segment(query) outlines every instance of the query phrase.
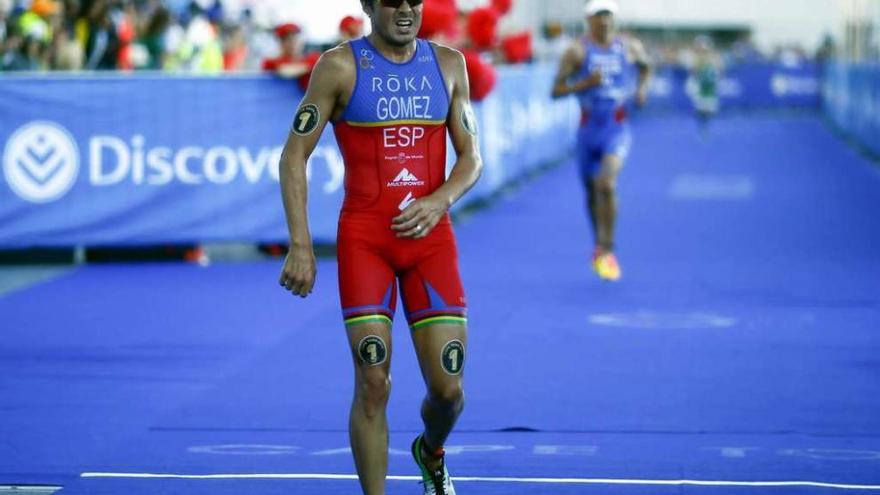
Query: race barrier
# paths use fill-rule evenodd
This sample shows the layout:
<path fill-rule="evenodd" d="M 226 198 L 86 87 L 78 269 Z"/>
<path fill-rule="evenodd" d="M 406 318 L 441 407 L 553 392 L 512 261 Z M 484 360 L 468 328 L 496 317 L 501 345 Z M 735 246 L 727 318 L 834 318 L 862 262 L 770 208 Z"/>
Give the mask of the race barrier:
<path fill-rule="evenodd" d="M 0 78 L 0 139 L 3 173 L 0 188 L 0 248 L 90 245 L 136 245 L 211 242 L 276 242 L 288 239 L 280 198 L 277 163 L 302 92 L 296 84 L 266 76 L 234 77 L 176 77 L 157 75 L 20 76 Z M 470 202 L 490 195 L 506 182 L 546 162 L 564 158 L 572 148 L 578 112 L 572 99 L 548 102 L 552 67 L 503 68 L 494 95 L 475 106 L 485 167 L 483 178 L 465 199 Z M 343 193 L 344 165 L 329 125 L 308 163 L 310 225 L 316 242 L 333 242 Z M 450 146 L 449 165 L 455 160 Z"/>
<path fill-rule="evenodd" d="M 852 64 L 840 62 L 830 62 L 825 66 L 822 91 L 823 95 L 823 108 L 826 115 L 837 128 L 875 155 L 880 157 L 880 64 Z"/>
<path fill-rule="evenodd" d="M 182 77 L 164 74 L 56 75 L 0 76 L 0 142 L 3 172 L 0 185 L 0 249 L 75 246 L 115 246 L 217 242 L 280 242 L 288 237 L 280 200 L 278 166 L 282 147 L 302 93 L 297 84 L 267 76 Z M 571 153 L 579 113 L 573 98 L 551 101 L 549 95 L 555 68 L 551 65 L 500 66 L 498 86 L 487 99 L 475 105 L 484 165 L 483 178 L 457 207 L 491 196 L 505 184 L 542 165 L 563 159 Z M 749 64 L 725 69 L 719 87 L 722 108 L 818 108 L 820 103 L 819 69 L 811 63 L 792 67 L 773 64 Z M 308 164 L 310 225 L 316 242 L 334 243 L 337 217 L 343 194 L 344 165 L 329 125 Z M 690 111 L 686 70 L 660 66 L 651 88 L 650 108 Z M 842 96 L 841 81 L 826 90 L 826 109 L 843 121 L 868 108 Z M 845 79 L 866 94 L 878 78 L 876 69 L 872 74 Z M 854 132 L 876 133 L 876 111 L 872 125 L 863 124 Z M 449 166 L 455 161 L 450 145 Z"/>

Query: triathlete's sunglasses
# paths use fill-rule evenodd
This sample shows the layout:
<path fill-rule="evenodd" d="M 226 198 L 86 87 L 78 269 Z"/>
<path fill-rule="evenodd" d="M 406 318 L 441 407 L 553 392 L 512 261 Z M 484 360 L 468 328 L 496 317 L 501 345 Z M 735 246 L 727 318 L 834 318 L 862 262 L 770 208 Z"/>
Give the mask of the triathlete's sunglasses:
<path fill-rule="evenodd" d="M 404 1 L 407 1 L 410 7 L 415 7 L 422 4 L 424 0 L 380 0 L 380 4 L 384 7 L 396 9 L 400 8 Z"/>

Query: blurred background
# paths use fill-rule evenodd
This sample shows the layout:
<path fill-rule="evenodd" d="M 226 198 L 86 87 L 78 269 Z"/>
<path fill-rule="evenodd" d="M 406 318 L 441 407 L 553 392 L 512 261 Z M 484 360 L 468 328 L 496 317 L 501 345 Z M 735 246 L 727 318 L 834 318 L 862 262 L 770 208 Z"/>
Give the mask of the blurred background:
<path fill-rule="evenodd" d="M 619 36 L 642 39 L 654 67 L 646 106 L 628 109 L 635 143 L 619 181 L 618 253 L 625 276 L 616 284 L 601 283 L 588 268 L 592 242 L 573 153 L 581 112 L 575 98 L 549 98 L 561 54 L 586 34 L 583 0 L 425 0 L 422 35 L 463 51 L 480 130 L 483 176 L 453 211 L 469 308 L 468 407 L 447 448 L 455 476 L 489 476 L 495 481 L 463 486 L 462 494 L 585 493 L 652 495 L 691 493 L 866 493 L 880 490 L 880 228 L 880 0 L 619 0 Z M 346 167 L 328 125 L 308 163 L 310 225 L 319 255 L 318 283 L 308 300 L 293 299 L 276 283 L 288 236 L 279 192 L 278 163 L 296 109 L 322 51 L 371 30 L 357 0 L 0 0 L 0 492 L 93 494 L 356 493 L 346 431 L 351 382 L 337 294 L 334 249 Z M 399 311 L 391 418 L 391 474 L 415 475 L 408 452 L 423 386 Z M 413 479 L 397 478 L 388 493 L 416 493 Z M 140 478 L 137 473 L 179 473 L 196 479 Z M 721 480 L 718 487 L 687 486 L 678 479 Z M 546 485 L 507 482 L 518 475 L 548 480 Z M 581 476 L 582 485 L 552 481 Z M 291 480 L 260 473 L 290 473 Z"/>
<path fill-rule="evenodd" d="M 3 70 L 80 70 L 87 69 L 146 70 L 197 70 L 201 72 L 238 72 L 259 69 L 261 59 L 281 52 L 271 36 L 273 29 L 286 22 L 298 25 L 306 53 L 339 42 L 339 22 L 348 15 L 363 21 L 359 3 L 347 0 L 326 0 L 319 9 L 306 0 L 4 0 L 0 5 Z M 620 25 L 644 39 L 658 63 L 686 63 L 694 36 L 709 35 L 727 60 L 824 59 L 833 56 L 850 60 L 877 60 L 878 3 L 870 0 L 782 0 L 778 1 L 702 2 L 695 0 L 662 0 L 643 2 L 621 1 Z M 543 2 L 522 0 L 517 2 L 500 2 L 503 13 L 498 29 L 502 38 L 508 33 L 530 32 L 534 47 L 543 47 L 557 36 L 576 36 L 584 31 L 582 0 Z M 213 65 L 179 67 L 187 41 L 197 44 L 216 43 L 224 62 Z M 93 39 L 104 28 L 112 41 L 104 50 L 113 52 L 97 59 Z M 488 0 L 460 0 L 456 6 L 462 15 L 491 4 Z M 552 51 L 538 50 L 539 60 L 553 56 Z"/>
<path fill-rule="evenodd" d="M 322 50 L 370 31 L 358 1 L 325 0 L 318 7 L 306 0 L 0 0 L 0 135 L 5 141 L 30 122 L 47 120 L 59 125 L 74 140 L 77 173 L 25 177 L 22 187 L 3 188 L 4 211 L 18 219 L 0 226 L 0 249 L 54 248 L 83 247 L 250 242 L 283 250 L 284 226 L 274 203 L 260 202 L 254 211 L 267 221 L 258 226 L 212 220 L 209 216 L 246 197 L 263 196 L 271 181 L 286 123 Z M 641 38 L 656 68 L 647 113 L 693 110 L 693 76 L 701 56 L 719 69 L 718 88 L 722 112 L 754 109 L 819 111 L 862 146 L 877 152 L 874 80 L 880 51 L 880 2 L 873 0 L 798 0 L 718 2 L 691 0 L 622 1 L 618 22 L 623 35 Z M 509 136 L 521 134 L 538 142 L 547 135 L 570 135 L 577 117 L 573 101 L 554 103 L 553 112 L 541 112 L 543 124 L 529 130 L 517 123 L 523 112 L 545 95 L 557 61 L 568 44 L 585 34 L 582 0 L 545 2 L 528 0 L 427 0 L 422 35 L 463 50 L 466 56 L 474 101 L 488 101 L 477 110 L 487 132 L 483 145 L 489 161 L 489 186 L 471 195 L 475 199 L 488 196 L 502 184 L 541 163 L 564 158 L 550 153 L 519 154 Z M 313 159 L 316 181 L 322 181 L 325 194 L 316 201 L 318 239 L 333 243 L 333 215 L 340 198 L 341 160 L 328 136 Z M 181 190 L 188 211 L 198 204 L 185 229 L 170 219 L 139 222 L 140 227 L 123 230 L 104 221 L 125 213 L 143 219 L 141 203 L 191 181 L 205 186 Z M 176 163 L 181 151 L 194 147 L 209 177 L 190 177 Z M 205 252 L 188 248 L 172 252 L 205 261 Z M 87 216 L 73 224 L 65 213 L 72 207 Z M 237 173 L 247 162 L 256 167 L 249 178 Z M 15 167 L 8 166 L 6 177 L 15 176 Z M 217 190 L 231 199 L 217 201 Z M 247 120 L 246 130 L 233 125 Z"/>

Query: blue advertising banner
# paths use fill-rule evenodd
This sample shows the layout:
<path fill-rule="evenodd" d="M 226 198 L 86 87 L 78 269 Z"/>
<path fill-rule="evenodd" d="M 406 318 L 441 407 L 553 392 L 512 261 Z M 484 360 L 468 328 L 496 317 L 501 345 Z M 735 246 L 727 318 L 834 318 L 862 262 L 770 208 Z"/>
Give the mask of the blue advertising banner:
<path fill-rule="evenodd" d="M 283 241 L 287 236 L 278 183 L 278 162 L 294 111 L 303 94 L 295 83 L 260 76 L 219 78 L 112 75 L 108 76 L 28 76 L 0 78 L 0 141 L 3 173 L 0 188 L 0 248 L 88 245 L 135 245 L 167 243 Z M 548 102 L 553 67 L 501 68 L 499 86 L 491 97 L 476 107 L 485 164 L 484 178 L 466 199 L 473 200 L 491 193 L 506 181 L 546 161 L 564 157 L 572 147 L 577 113 L 573 100 Z M 333 242 L 343 191 L 344 165 L 329 125 L 308 164 L 310 222 L 316 242 Z"/>
<path fill-rule="evenodd" d="M 820 77 L 818 65 L 810 62 L 793 65 L 786 65 L 774 63 L 752 63 L 740 64 L 722 69 L 718 87 L 721 111 L 766 108 L 797 108 L 818 109 L 820 104 Z M 688 81 L 690 74 L 685 68 L 674 66 L 663 66 L 657 68 L 651 87 L 651 107 L 657 109 L 690 111 L 694 106 L 688 91 Z"/>
<path fill-rule="evenodd" d="M 852 64 L 833 62 L 825 65 L 825 75 L 823 83 L 823 106 L 826 114 L 836 126 L 872 152 L 880 156 L 880 64 Z"/>

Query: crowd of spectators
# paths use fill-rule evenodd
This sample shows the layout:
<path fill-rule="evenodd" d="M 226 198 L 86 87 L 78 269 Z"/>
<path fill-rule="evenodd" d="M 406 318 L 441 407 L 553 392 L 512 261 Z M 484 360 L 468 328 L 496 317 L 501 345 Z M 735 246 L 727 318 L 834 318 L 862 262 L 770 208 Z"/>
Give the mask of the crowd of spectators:
<path fill-rule="evenodd" d="M 0 71 L 88 70 L 158 70 L 181 71 L 205 74 L 260 70 L 268 67 L 289 69 L 290 61 L 304 58 L 304 48 L 299 26 L 288 24 L 267 28 L 257 25 L 247 9 L 236 13 L 235 18 L 225 11 L 222 0 L 191 2 L 182 5 L 164 0 L 0 0 Z M 340 29 L 349 31 L 359 29 L 360 21 L 350 19 L 340 25 Z"/>
<path fill-rule="evenodd" d="M 791 43 L 777 46 L 768 52 L 760 50 L 752 43 L 750 34 L 746 33 L 734 42 L 713 39 L 710 34 L 702 34 L 673 41 L 654 41 L 650 39 L 645 40 L 645 45 L 652 60 L 658 65 L 690 67 L 693 63 L 698 45 L 700 40 L 706 40 L 716 53 L 724 66 L 733 66 L 741 64 L 771 62 L 789 66 L 796 66 L 813 60 L 820 61 L 827 59 L 833 54 L 834 48 L 833 41 L 827 37 L 815 53 L 811 53 L 799 44 Z"/>
<path fill-rule="evenodd" d="M 274 26 L 260 26 L 247 9 L 229 13 L 221 0 L 0 0 L 0 71 L 93 70 L 162 70 L 206 74 L 248 71 L 270 71 L 287 78 L 298 78 L 303 85 L 324 46 L 305 46 L 301 27 L 290 22 Z M 541 33 L 521 32 L 498 32 L 499 20 L 511 10 L 513 0 L 491 0 L 486 7 L 462 12 L 455 0 L 425 0 L 421 35 L 458 48 L 465 53 L 474 99 L 479 100 L 491 92 L 496 79 L 493 67 L 498 64 L 528 62 L 534 60 L 556 60 L 572 39 L 582 33 L 564 29 L 560 23 L 548 23 Z M 768 56 L 759 52 L 746 36 L 736 42 L 717 46 L 726 63 L 773 59 L 784 62 L 810 59 L 810 54 L 797 47 L 787 46 Z M 670 39 L 668 35 L 651 41 L 640 33 L 655 63 L 686 66 L 693 53 L 693 42 L 681 37 Z M 363 20 L 347 16 L 339 22 L 339 41 L 360 36 L 364 31 Z M 826 44 L 819 56 L 827 55 L 830 48 Z"/>
<path fill-rule="evenodd" d="M 222 0 L 0 0 L 0 71 L 168 71 L 207 74 L 266 71 L 307 84 L 309 74 L 322 51 L 332 45 L 305 46 L 301 26 L 291 23 L 261 26 L 247 8 L 233 13 L 226 10 Z M 463 12 L 454 0 L 424 0 L 422 36 L 462 50 L 466 60 L 472 99 L 478 102 L 490 94 L 496 85 L 495 65 L 544 61 L 556 63 L 573 39 L 583 34 L 583 25 L 573 27 L 551 22 L 539 33 L 500 31 L 498 22 L 511 10 L 513 0 L 490 0 L 487 6 Z M 809 59 L 808 53 L 796 47 L 784 47 L 769 57 L 757 50 L 746 36 L 737 41 L 718 48 L 726 63 L 775 59 L 779 61 Z M 637 32 L 645 41 L 655 63 L 687 66 L 694 49 L 693 42 L 686 37 L 650 39 Z M 345 17 L 339 21 L 339 42 L 361 36 L 365 27 L 361 18 Z M 208 262 L 203 248 L 187 247 L 183 256 L 191 261 Z M 818 56 L 827 56 L 835 49 L 829 38 Z M 273 254 L 281 254 L 283 246 L 261 246 Z"/>
<path fill-rule="evenodd" d="M 282 77 L 299 78 L 304 83 L 324 46 L 305 47 L 300 26 L 290 23 L 265 27 L 257 24 L 247 9 L 231 14 L 225 10 L 223 0 L 206 0 L 183 2 L 167 0 L 0 0 L 0 71 L 118 71 L 159 70 L 204 74 L 249 71 L 271 71 Z M 520 33 L 501 39 L 497 33 L 498 20 L 511 8 L 512 0 L 492 0 L 492 6 L 465 13 L 460 12 L 454 0 L 426 0 L 423 35 L 463 49 L 477 81 L 476 92 L 484 97 L 495 84 L 491 66 L 497 62 L 524 62 L 531 59 L 531 37 L 529 33 Z M 347 16 L 339 22 L 339 41 L 359 36 L 364 32 L 363 20 Z"/>

